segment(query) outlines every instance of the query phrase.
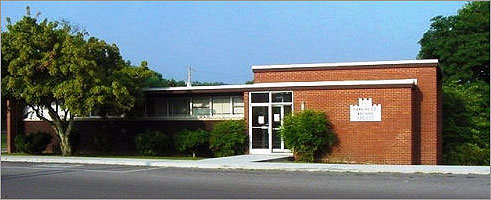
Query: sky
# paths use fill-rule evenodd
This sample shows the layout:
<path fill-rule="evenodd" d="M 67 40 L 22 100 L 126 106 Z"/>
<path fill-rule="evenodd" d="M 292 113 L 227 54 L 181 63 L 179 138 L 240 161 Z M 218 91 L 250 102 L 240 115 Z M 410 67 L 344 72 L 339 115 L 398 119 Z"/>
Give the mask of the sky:
<path fill-rule="evenodd" d="M 136 64 L 144 60 L 148 62 L 150 68 L 162 74 L 164 78 L 182 80 L 186 79 L 189 65 L 194 69 L 192 76 L 193 81 L 204 81 L 223 82 L 229 84 L 240 84 L 253 79 L 251 65 L 367 61 L 415 59 L 420 47 L 418 42 L 431 25 L 430 19 L 439 15 L 454 15 L 466 3 L 462 1 L 440 2 L 158 2 L 154 1 L 148 2 L 62 2 L 58 1 L 42 2 L 1 1 L 1 14 L 2 32 L 5 31 L 6 17 L 11 17 L 13 24 L 26 14 L 26 6 L 30 6 L 32 15 L 40 11 L 39 18 L 51 20 L 65 20 L 84 28 L 90 35 L 117 45 L 124 59 Z"/>

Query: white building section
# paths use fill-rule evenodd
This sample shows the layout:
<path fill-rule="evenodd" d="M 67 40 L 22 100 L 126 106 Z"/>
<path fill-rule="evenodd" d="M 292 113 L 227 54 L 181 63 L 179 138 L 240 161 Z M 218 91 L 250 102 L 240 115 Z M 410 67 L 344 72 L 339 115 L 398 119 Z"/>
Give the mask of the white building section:
<path fill-rule="evenodd" d="M 142 90 L 147 92 L 151 91 L 181 91 L 204 90 L 210 90 L 233 89 L 250 89 L 271 88 L 294 87 L 307 87 L 330 86 L 359 86 L 382 85 L 406 85 L 408 84 L 413 85 L 417 85 L 417 79 L 392 79 L 390 80 L 357 80 L 335 81 L 318 81 L 296 82 L 284 82 L 262 83 L 247 84 L 237 85 L 228 85 L 206 86 L 178 87 L 156 88 L 145 88 Z"/>
<path fill-rule="evenodd" d="M 24 116 L 25 116 L 24 120 L 27 121 L 38 121 L 42 120 L 36 114 L 35 110 L 29 106 L 27 106 L 24 111 Z M 53 109 L 58 111 L 58 115 L 62 118 L 64 118 L 65 114 L 65 112 L 60 108 L 57 109 L 55 104 L 51 104 Z M 47 119 L 50 120 L 52 120 L 48 113 L 48 109 L 46 108 L 42 108 L 41 111 L 42 116 Z M 67 118 L 71 117 L 70 116 L 70 114 L 68 111 L 67 113 Z"/>

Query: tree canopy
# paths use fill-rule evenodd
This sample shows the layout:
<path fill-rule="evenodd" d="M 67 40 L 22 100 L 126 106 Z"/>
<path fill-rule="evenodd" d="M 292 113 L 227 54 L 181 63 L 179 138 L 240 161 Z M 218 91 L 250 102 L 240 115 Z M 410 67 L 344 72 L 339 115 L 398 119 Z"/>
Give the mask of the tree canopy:
<path fill-rule="evenodd" d="M 490 1 L 469 2 L 454 16 L 438 16 L 431 19 L 431 26 L 419 42 L 421 46 L 418 58 L 438 59 L 443 75 L 443 143 L 444 149 L 443 156 L 445 164 L 478 165 L 489 165 L 489 133 L 490 129 L 489 116 L 490 112 L 489 105 L 489 83 L 490 43 L 489 39 L 490 21 Z"/>
<path fill-rule="evenodd" d="M 34 110 L 37 116 L 50 124 L 55 130 L 59 137 L 63 155 L 71 155 L 71 150 L 68 140 L 73 124 L 75 116 L 86 116 L 94 112 L 103 116 L 109 112 L 124 113 L 134 107 L 141 94 L 141 89 L 144 85 L 144 80 L 150 76 L 151 72 L 147 67 L 147 63 L 143 61 L 140 67 L 130 66 L 122 59 L 118 47 L 114 44 L 109 44 L 102 40 L 89 36 L 86 32 L 77 31 L 67 24 L 45 19 L 41 21 L 28 15 L 14 24 L 10 23 L 6 25 L 6 31 L 2 33 L 1 41 L 2 83 L 2 96 L 21 101 Z M 47 109 L 51 120 L 42 115 L 42 109 Z"/>
<path fill-rule="evenodd" d="M 489 34 L 490 26 L 490 4 L 487 0 L 482 2 L 471 2 L 466 4 L 463 8 L 459 10 L 457 15 L 448 17 L 438 16 L 431 19 L 432 23 L 429 30 L 425 33 L 420 41 L 421 48 L 418 57 L 421 58 L 438 58 L 443 71 L 443 75 L 444 81 L 448 81 L 453 80 L 461 82 L 473 82 L 481 80 L 489 84 L 489 62 L 490 56 L 489 52 L 490 46 Z"/>
<path fill-rule="evenodd" d="M 177 87 L 186 86 L 186 82 L 182 80 L 179 81 L 174 79 L 167 79 L 163 78 L 162 74 L 158 73 L 159 72 L 152 71 L 152 75 L 145 81 L 146 86 L 151 88 L 162 87 Z M 225 83 L 221 82 L 207 82 L 193 81 L 192 84 L 194 86 L 206 86 L 221 85 L 225 85 Z"/>

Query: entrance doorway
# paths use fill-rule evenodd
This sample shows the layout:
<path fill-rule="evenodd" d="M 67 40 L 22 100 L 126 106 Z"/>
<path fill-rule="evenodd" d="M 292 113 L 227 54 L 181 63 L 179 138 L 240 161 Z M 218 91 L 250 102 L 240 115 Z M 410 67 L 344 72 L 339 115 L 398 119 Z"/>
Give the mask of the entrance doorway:
<path fill-rule="evenodd" d="M 283 122 L 284 117 L 292 113 L 293 109 L 293 96 L 291 91 L 286 92 L 282 91 L 280 92 L 250 92 L 249 117 L 249 148 L 251 154 L 289 153 L 290 151 L 285 146 L 280 134 L 279 129 Z"/>

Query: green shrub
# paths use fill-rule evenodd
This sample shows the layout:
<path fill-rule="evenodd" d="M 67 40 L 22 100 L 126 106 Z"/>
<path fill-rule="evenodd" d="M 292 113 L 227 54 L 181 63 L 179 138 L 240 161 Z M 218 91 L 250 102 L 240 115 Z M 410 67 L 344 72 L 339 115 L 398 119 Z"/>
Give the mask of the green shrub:
<path fill-rule="evenodd" d="M 25 153 L 32 154 L 41 154 L 46 148 L 49 143 L 51 143 L 52 136 L 49 133 L 41 132 L 31 134 L 27 135 L 17 135 L 14 140 L 14 144 L 18 151 Z"/>
<path fill-rule="evenodd" d="M 113 139 L 106 128 L 101 130 L 97 130 L 94 136 L 94 143 L 97 151 L 105 154 L 110 153 L 113 147 Z"/>
<path fill-rule="evenodd" d="M 444 159 L 446 162 L 446 164 L 455 165 L 476 165 L 489 166 L 490 162 L 489 161 L 490 149 L 482 148 L 475 144 L 468 143 L 464 143 L 453 146 L 453 149 L 448 152 L 444 155 Z"/>
<path fill-rule="evenodd" d="M 280 133 L 284 140 L 285 146 L 292 150 L 295 155 L 295 159 L 299 161 L 304 161 L 313 162 L 315 154 L 322 151 L 330 148 L 336 142 L 336 137 L 332 131 L 331 126 L 324 112 L 310 110 L 306 110 L 301 112 L 290 115 L 285 117 L 283 125 L 280 128 Z"/>
<path fill-rule="evenodd" d="M 213 152 L 215 156 L 219 157 L 226 156 L 236 155 L 244 152 L 244 145 L 246 140 L 244 120 L 228 120 L 226 121 L 220 122 L 216 124 L 210 134 L 210 140 L 209 142 L 210 148 Z"/>
<path fill-rule="evenodd" d="M 14 144 L 17 151 L 26 153 L 28 151 L 28 147 L 26 146 L 31 146 L 31 145 L 28 141 L 28 136 L 26 135 L 17 135 L 14 139 Z"/>
<path fill-rule="evenodd" d="M 167 149 L 168 143 L 167 137 L 164 133 L 157 131 L 148 131 L 148 130 L 144 132 L 137 135 L 136 134 L 135 141 L 136 147 L 138 152 L 143 155 L 160 155 L 164 154 Z"/>
<path fill-rule="evenodd" d="M 205 130 L 199 129 L 195 130 L 183 130 L 177 133 L 174 138 L 175 138 L 174 143 L 175 141 L 175 147 L 179 152 L 184 153 L 191 153 L 194 157 L 199 150 L 202 149 L 206 148 L 208 143 L 209 138 L 209 134 Z"/>

